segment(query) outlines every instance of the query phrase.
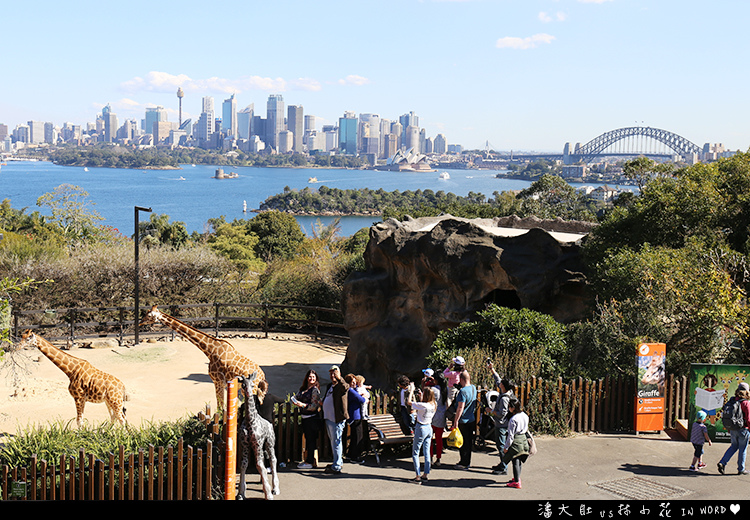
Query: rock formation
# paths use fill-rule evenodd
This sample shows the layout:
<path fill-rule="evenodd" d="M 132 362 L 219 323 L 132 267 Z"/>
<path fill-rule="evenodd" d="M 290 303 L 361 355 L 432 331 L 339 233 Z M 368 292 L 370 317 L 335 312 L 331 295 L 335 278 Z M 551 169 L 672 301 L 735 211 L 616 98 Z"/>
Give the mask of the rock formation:
<path fill-rule="evenodd" d="M 574 321 L 582 316 L 586 305 L 585 277 L 579 252 L 581 242 L 591 227 L 583 223 L 573 224 L 560 221 L 542 221 L 538 219 L 465 219 L 446 215 L 399 221 L 391 219 L 370 227 L 370 238 L 365 254 L 366 271 L 352 274 L 344 285 L 342 304 L 350 342 L 343 365 L 344 370 L 365 375 L 369 384 L 389 390 L 399 374 L 417 376 L 425 365 L 425 359 L 438 332 L 469 320 L 489 303 L 515 308 L 527 308 L 548 314 L 561 322 Z"/>

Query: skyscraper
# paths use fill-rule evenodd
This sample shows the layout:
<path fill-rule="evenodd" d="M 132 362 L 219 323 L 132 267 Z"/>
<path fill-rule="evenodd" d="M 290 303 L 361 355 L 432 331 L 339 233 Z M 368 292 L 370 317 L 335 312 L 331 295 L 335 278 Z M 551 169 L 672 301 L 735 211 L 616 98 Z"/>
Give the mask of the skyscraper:
<path fill-rule="evenodd" d="M 210 143 L 210 139 L 214 132 L 214 97 L 206 96 L 202 98 L 202 111 L 195 128 L 195 136 L 198 141 L 199 148 L 208 148 Z"/>
<path fill-rule="evenodd" d="M 399 122 L 401 125 L 402 130 L 401 141 L 400 145 L 408 149 L 412 147 L 407 144 L 407 129 L 411 126 L 419 128 L 419 124 L 418 117 L 412 110 L 410 112 L 399 117 Z"/>
<path fill-rule="evenodd" d="M 237 134 L 239 139 L 249 139 L 251 135 L 252 124 L 254 113 L 254 104 L 251 104 L 238 112 L 237 117 Z"/>
<path fill-rule="evenodd" d="M 380 125 L 380 117 L 376 114 L 360 114 L 358 127 L 359 135 L 359 152 L 365 154 L 374 154 L 378 155 L 379 149 Z"/>
<path fill-rule="evenodd" d="M 162 106 L 158 106 L 156 107 L 152 107 L 146 108 L 144 126 L 143 131 L 148 134 L 153 134 L 153 127 L 154 123 L 166 121 L 168 120 L 167 110 Z"/>
<path fill-rule="evenodd" d="M 285 116 L 284 109 L 284 103 L 282 95 L 270 95 L 267 102 L 267 134 L 266 136 L 268 144 L 278 151 L 278 139 L 279 133 L 285 129 L 284 120 Z"/>
<path fill-rule="evenodd" d="M 222 132 L 228 137 L 237 137 L 237 106 L 234 93 L 230 98 L 224 100 L 222 107 Z"/>
<path fill-rule="evenodd" d="M 287 129 L 293 133 L 293 139 L 292 150 L 296 153 L 303 153 L 304 120 L 303 109 L 301 105 L 288 105 L 287 122 Z"/>
<path fill-rule="evenodd" d="M 354 112 L 346 111 L 343 117 L 339 118 L 339 150 L 343 153 L 351 155 L 357 155 L 357 143 L 358 125 L 356 116 Z"/>
<path fill-rule="evenodd" d="M 110 105 L 108 104 L 102 109 L 102 119 L 104 124 L 102 140 L 105 142 L 113 142 L 115 141 L 118 124 L 116 114 L 112 113 Z"/>

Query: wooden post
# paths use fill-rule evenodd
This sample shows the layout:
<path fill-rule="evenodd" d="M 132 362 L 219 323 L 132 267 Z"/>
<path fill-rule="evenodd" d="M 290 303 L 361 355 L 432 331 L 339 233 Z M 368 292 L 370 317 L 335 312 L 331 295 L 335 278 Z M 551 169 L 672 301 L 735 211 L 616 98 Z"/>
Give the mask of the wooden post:
<path fill-rule="evenodd" d="M 236 495 L 235 488 L 236 472 L 237 450 L 236 446 L 237 440 L 237 380 L 233 379 L 227 382 L 227 410 L 225 410 L 226 426 L 225 444 L 226 448 L 225 465 L 225 500 L 234 500 Z"/>

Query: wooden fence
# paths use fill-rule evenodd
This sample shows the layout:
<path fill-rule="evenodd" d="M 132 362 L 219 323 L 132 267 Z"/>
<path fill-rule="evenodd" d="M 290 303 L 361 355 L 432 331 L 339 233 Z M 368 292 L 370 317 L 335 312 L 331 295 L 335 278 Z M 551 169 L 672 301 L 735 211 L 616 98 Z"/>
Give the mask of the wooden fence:
<path fill-rule="evenodd" d="M 180 438 L 176 447 L 150 447 L 126 455 L 122 446 L 118 455 L 110 453 L 107 461 L 98 459 L 82 450 L 75 456 L 61 455 L 57 466 L 44 460 L 37 460 L 36 455 L 32 456 L 28 467 L 12 468 L 3 465 L 0 469 L 0 486 L 3 500 L 198 500 L 211 498 L 213 471 L 213 448 L 210 440 L 204 449 L 185 446 Z"/>
<path fill-rule="evenodd" d="M 561 380 L 547 381 L 536 378 L 518 385 L 517 394 L 524 408 L 530 416 L 532 428 L 542 432 L 555 434 L 569 431 L 578 433 L 597 432 L 603 433 L 634 432 L 634 410 L 636 385 L 634 377 L 607 377 L 596 381 L 578 379 L 565 383 Z M 277 437 L 277 453 L 279 461 L 288 463 L 302 460 L 302 442 L 301 419 L 299 408 L 288 403 L 277 404 L 274 420 Z M 675 428 L 677 420 L 687 418 L 689 403 L 687 392 L 687 377 L 670 375 L 665 386 L 664 430 Z M 398 413 L 398 401 L 396 396 L 375 392 L 370 402 L 369 414 Z M 318 439 L 318 455 L 327 461 L 330 457 L 330 446 L 324 432 Z"/>
<path fill-rule="evenodd" d="M 349 339 L 343 324 L 343 312 L 339 309 L 308 306 L 226 303 L 215 302 L 202 304 L 166 305 L 163 310 L 183 321 L 218 336 L 222 330 L 241 331 L 260 331 L 267 337 L 270 331 L 310 332 L 317 339 L 324 337 Z M 134 307 L 102 307 L 98 308 L 73 308 L 34 310 L 13 310 L 13 335 L 17 338 L 24 329 L 47 330 L 46 339 L 74 341 L 87 338 L 115 337 L 120 344 L 135 332 Z M 153 334 L 139 327 L 139 337 Z M 151 309 L 144 306 L 141 311 Z"/>
<path fill-rule="evenodd" d="M 110 454 L 107 461 L 96 460 L 80 450 L 78 457 L 62 455 L 57 466 L 33 457 L 27 468 L 0 467 L 0 486 L 3 500 L 201 500 L 223 496 L 224 455 L 224 440 L 219 416 L 208 411 L 202 416 L 209 432 L 209 441 L 204 448 L 195 449 L 180 442 L 176 447 L 152 447 L 127 455 L 121 447 L 118 455 Z M 556 434 L 555 429 L 576 432 L 633 432 L 634 422 L 635 380 L 631 377 L 608 377 L 594 381 L 579 379 L 565 383 L 560 379 L 551 382 L 535 378 L 518 386 L 517 395 L 531 418 L 532 429 Z M 288 403 L 276 404 L 273 420 L 276 436 L 276 450 L 279 463 L 292 464 L 303 459 L 303 451 L 300 408 Z M 675 428 L 677 419 L 685 419 L 688 409 L 687 378 L 670 375 L 667 379 L 664 420 L 664 429 Z M 369 406 L 369 414 L 397 413 L 398 403 L 396 396 L 374 391 Z M 324 430 L 318 438 L 318 458 L 323 461 L 331 459 L 330 443 Z"/>

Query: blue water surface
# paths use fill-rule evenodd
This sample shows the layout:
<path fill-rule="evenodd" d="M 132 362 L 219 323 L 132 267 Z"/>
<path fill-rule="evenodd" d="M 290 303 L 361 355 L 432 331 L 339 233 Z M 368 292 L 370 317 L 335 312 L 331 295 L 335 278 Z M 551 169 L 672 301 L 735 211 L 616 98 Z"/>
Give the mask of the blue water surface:
<path fill-rule="evenodd" d="M 364 170 L 233 167 L 223 167 L 225 172 L 236 172 L 239 177 L 231 179 L 214 179 L 216 166 L 184 165 L 178 170 L 147 170 L 104 168 L 88 168 L 56 165 L 49 162 L 9 161 L 0 168 L 0 199 L 10 199 L 13 208 L 49 214 L 46 208 L 37 207 L 36 201 L 42 195 L 65 183 L 78 186 L 87 191 L 94 210 L 105 219 L 103 223 L 114 227 L 127 236 L 132 235 L 134 228 L 134 206 L 150 207 L 155 214 L 167 214 L 171 221 L 183 221 L 189 233 L 206 231 L 208 219 L 223 216 L 229 221 L 256 216 L 253 212 L 268 197 L 282 192 L 286 186 L 295 189 L 329 187 L 344 189 L 363 188 L 406 191 L 427 190 L 451 192 L 463 196 L 471 192 L 484 194 L 488 199 L 496 191 L 520 190 L 529 186 L 530 181 L 496 178 L 497 170 L 443 170 L 417 173 Z M 341 218 L 341 235 L 348 236 L 379 221 L 379 217 L 348 217 Z M 317 220 L 327 225 L 335 217 L 296 217 L 305 232 L 310 235 Z M 441 171 L 449 171 L 450 179 L 439 179 Z M 148 213 L 140 213 L 142 221 L 149 218 Z M 318 181 L 310 184 L 310 177 L 315 177 Z M 243 203 L 247 205 L 248 212 L 243 213 Z"/>

